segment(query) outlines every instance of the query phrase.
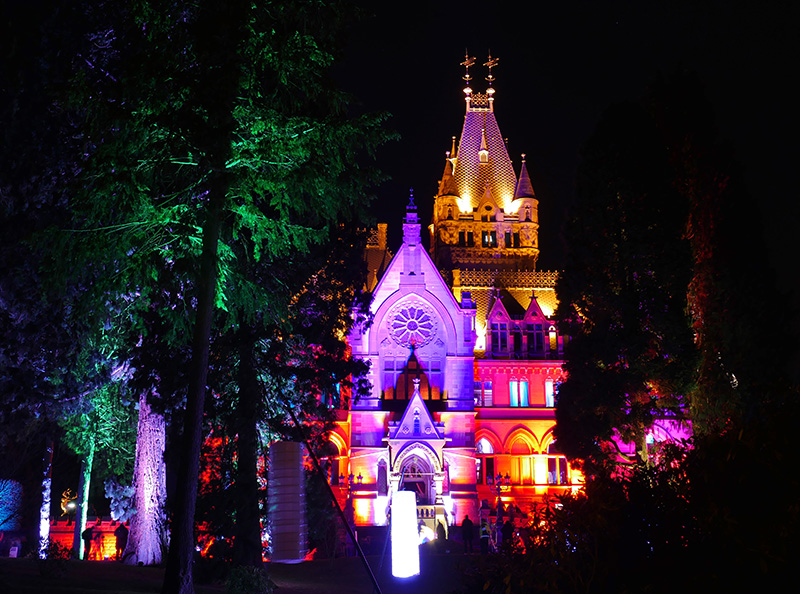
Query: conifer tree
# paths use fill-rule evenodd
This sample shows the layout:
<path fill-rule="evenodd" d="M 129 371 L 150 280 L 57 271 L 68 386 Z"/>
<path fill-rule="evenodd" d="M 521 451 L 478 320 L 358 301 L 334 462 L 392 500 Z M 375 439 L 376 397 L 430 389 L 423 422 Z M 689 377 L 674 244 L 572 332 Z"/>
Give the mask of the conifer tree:
<path fill-rule="evenodd" d="M 73 203 L 80 217 L 78 241 L 64 246 L 68 254 L 94 254 L 93 269 L 106 267 L 108 283 L 105 290 L 133 302 L 129 314 L 157 304 L 158 278 L 183 261 L 180 301 L 191 304 L 188 319 L 175 312 L 175 326 L 187 328 L 192 337 L 180 470 L 165 591 L 191 591 L 191 561 L 194 548 L 193 521 L 210 337 L 216 312 L 223 316 L 240 308 L 241 295 L 229 292 L 227 280 L 238 259 L 263 260 L 278 267 L 289 255 L 303 253 L 326 238 L 332 225 L 356 216 L 364 202 L 364 186 L 378 179 L 372 170 L 362 166 L 361 158 L 386 138 L 378 118 L 348 116 L 346 98 L 334 90 L 326 73 L 334 54 L 339 31 L 335 26 L 347 12 L 337 3 L 283 2 L 255 5 L 246 2 L 204 3 L 190 7 L 171 2 L 135 2 L 128 7 L 92 14 L 97 23 L 91 48 L 77 79 L 76 105 L 85 104 L 87 161 L 82 173 L 82 184 Z M 285 310 L 282 291 L 267 293 L 264 309 Z M 239 254 L 224 243 L 247 235 L 251 249 Z"/>

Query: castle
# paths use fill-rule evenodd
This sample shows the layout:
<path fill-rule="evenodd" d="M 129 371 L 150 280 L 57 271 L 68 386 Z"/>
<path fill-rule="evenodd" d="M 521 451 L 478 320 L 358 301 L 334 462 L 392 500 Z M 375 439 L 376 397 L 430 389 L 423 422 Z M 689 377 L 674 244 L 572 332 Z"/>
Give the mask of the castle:
<path fill-rule="evenodd" d="M 356 525 L 385 526 L 391 494 L 399 489 L 416 491 L 419 518 L 432 528 L 438 520 L 448 527 L 461 522 L 467 513 L 473 520 L 498 513 L 525 514 L 548 497 L 580 488 L 582 478 L 560 453 L 553 437 L 557 388 L 562 378 L 563 341 L 553 321 L 556 273 L 538 271 L 538 204 L 523 156 L 516 173 L 495 117 L 490 59 L 487 93 L 472 93 L 467 60 L 466 112 L 458 146 L 454 140 L 435 199 L 429 252 L 421 245 L 422 225 L 412 196 L 403 219 L 403 244 L 390 261 L 386 256 L 386 225 L 380 226 L 368 249 L 372 295 L 372 325 L 354 328 L 349 339 L 354 356 L 370 362 L 371 393 L 355 401 L 340 416 L 327 451 L 331 480 L 352 512 Z"/>

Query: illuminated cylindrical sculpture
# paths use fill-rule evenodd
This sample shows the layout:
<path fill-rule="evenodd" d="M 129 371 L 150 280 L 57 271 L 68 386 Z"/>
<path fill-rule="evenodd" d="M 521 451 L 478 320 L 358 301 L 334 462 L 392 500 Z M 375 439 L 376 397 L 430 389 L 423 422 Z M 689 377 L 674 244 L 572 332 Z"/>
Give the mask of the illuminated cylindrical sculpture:
<path fill-rule="evenodd" d="M 304 449 L 302 443 L 288 442 L 279 442 L 270 445 L 269 498 L 268 514 L 270 526 L 272 552 L 271 561 L 285 563 L 298 563 L 304 560 L 306 553 L 306 513 L 303 462 Z"/>
<path fill-rule="evenodd" d="M 419 538 L 417 524 L 416 493 L 409 491 L 398 491 L 393 494 L 391 508 L 392 572 L 394 577 L 403 578 L 419 575 L 420 571 L 419 548 Z"/>

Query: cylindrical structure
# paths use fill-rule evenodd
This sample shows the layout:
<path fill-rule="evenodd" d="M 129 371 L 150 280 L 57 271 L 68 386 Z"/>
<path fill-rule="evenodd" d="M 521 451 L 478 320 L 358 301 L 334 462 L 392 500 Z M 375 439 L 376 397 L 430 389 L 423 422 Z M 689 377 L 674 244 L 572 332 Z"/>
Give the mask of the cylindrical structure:
<path fill-rule="evenodd" d="M 278 442 L 270 445 L 269 498 L 268 516 L 269 520 L 272 550 L 271 561 L 286 563 L 298 563 L 304 560 L 307 550 L 306 546 L 307 534 L 303 462 L 304 450 L 302 443 L 290 442 Z"/>
<path fill-rule="evenodd" d="M 392 573 L 393 577 L 405 578 L 420 574 L 419 546 L 419 537 L 417 523 L 416 493 L 410 491 L 397 491 L 392 495 L 391 514 Z"/>

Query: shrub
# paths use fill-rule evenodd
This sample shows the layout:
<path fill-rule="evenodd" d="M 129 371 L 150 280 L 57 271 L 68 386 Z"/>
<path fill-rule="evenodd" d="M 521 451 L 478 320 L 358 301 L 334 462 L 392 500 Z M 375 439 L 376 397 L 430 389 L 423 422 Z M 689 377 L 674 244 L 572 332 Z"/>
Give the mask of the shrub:
<path fill-rule="evenodd" d="M 49 540 L 46 551 L 46 558 L 42 559 L 38 559 L 38 566 L 41 575 L 48 578 L 59 578 L 64 576 L 67 572 L 72 555 L 71 549 L 54 540 Z"/>
<path fill-rule="evenodd" d="M 275 585 L 268 577 L 264 568 L 249 566 L 240 566 L 234 568 L 230 571 L 226 586 L 226 590 L 227 594 L 272 594 L 274 590 Z"/>

